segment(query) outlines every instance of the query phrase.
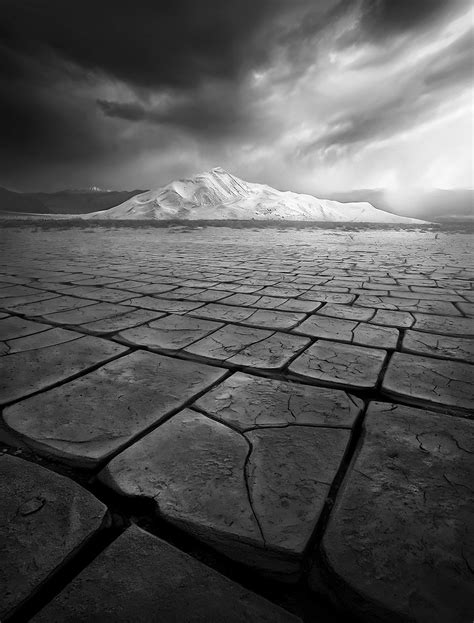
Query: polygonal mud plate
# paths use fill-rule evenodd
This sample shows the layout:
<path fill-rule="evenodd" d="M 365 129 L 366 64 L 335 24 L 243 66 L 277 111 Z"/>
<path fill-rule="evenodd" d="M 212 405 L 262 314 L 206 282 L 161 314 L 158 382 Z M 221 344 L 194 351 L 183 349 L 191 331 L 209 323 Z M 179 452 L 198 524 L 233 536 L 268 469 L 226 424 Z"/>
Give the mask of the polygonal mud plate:
<path fill-rule="evenodd" d="M 163 541 L 133 526 L 108 547 L 32 620 L 36 623 L 44 623 L 73 621 L 77 623 L 132 621 L 136 623 L 149 623 L 153 621 L 192 623 L 240 623 L 247 621 L 254 623 L 298 623 L 299 619 L 264 599 L 250 592 Z"/>
<path fill-rule="evenodd" d="M 49 387 L 81 372 L 85 372 L 95 366 L 110 360 L 126 352 L 127 348 L 121 345 L 99 338 L 86 336 L 67 342 L 24 352 L 18 352 L 2 358 L 2 375 L 0 379 L 0 403 L 8 403 Z"/>
<path fill-rule="evenodd" d="M 389 403 L 371 403 L 366 416 L 361 447 L 339 493 L 322 543 L 324 568 L 314 567 L 311 579 L 312 586 L 319 590 L 322 577 L 330 588 L 338 586 L 335 599 L 367 621 L 389 620 L 462 623 L 471 619 L 474 611 L 474 593 L 472 589 L 472 562 L 474 558 L 474 496 L 472 485 L 474 478 L 474 423 L 464 419 Z"/>
<path fill-rule="evenodd" d="M 0 566 L 0 615 L 2 619 L 13 612 L 20 605 L 89 538 L 101 527 L 107 511 L 106 507 L 89 493 L 74 482 L 37 465 L 9 455 L 1 455 L 0 460 L 0 522 L 2 533 L 2 562 Z"/>
<path fill-rule="evenodd" d="M 183 361 L 144 351 L 136 351 L 66 384 L 23 401 L 4 410 L 4 418 L 9 427 L 24 436 L 26 443 L 44 454 L 56 456 L 77 465 L 91 467 L 98 464 L 110 454 L 128 443 L 138 434 L 150 427 L 159 423 L 166 415 L 214 384 L 227 373 L 222 369 L 195 362 Z"/>
<path fill-rule="evenodd" d="M 302 558 L 314 531 L 346 449 L 350 433 L 348 429 L 305 426 L 291 426 L 248 431 L 245 435 L 200 413 L 187 409 L 174 416 L 114 458 L 100 474 L 100 480 L 120 493 L 131 496 L 145 496 L 155 500 L 159 515 L 234 559 L 267 571 L 286 581 L 296 581 L 301 571 Z"/>

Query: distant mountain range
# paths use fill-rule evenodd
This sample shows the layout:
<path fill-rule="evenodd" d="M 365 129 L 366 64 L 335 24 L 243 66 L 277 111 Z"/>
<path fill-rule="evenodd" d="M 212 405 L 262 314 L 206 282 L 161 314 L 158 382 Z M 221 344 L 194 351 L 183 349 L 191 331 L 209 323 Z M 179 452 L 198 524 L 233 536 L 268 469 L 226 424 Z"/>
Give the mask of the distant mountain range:
<path fill-rule="evenodd" d="M 52 214 L 51 210 L 44 205 L 41 201 L 37 199 L 35 195 L 26 194 L 13 192 L 4 188 L 0 187 L 0 210 L 13 213 L 35 213 Z"/>
<path fill-rule="evenodd" d="M 246 182 L 218 167 L 207 172 L 188 178 L 174 181 L 163 187 L 140 194 L 109 210 L 83 215 L 88 219 L 115 220 L 140 220 L 144 219 L 163 220 L 289 220 L 297 221 L 352 222 L 389 223 L 411 223 L 422 222 L 415 219 L 395 215 L 377 209 L 367 202 L 340 202 L 292 192 L 282 192 L 265 185 Z"/>
<path fill-rule="evenodd" d="M 90 189 L 80 189 L 66 190 L 53 193 L 17 193 L 0 187 L 0 210 L 8 212 L 27 213 L 58 214 L 80 215 L 97 211 L 106 210 L 121 203 L 134 196 L 143 192 L 143 190 L 123 191 L 115 191 L 101 190 L 94 187 Z"/>
<path fill-rule="evenodd" d="M 0 211 L 4 213 L 36 213 L 48 215 L 53 219 L 55 214 L 104 219 L 155 219 L 160 220 L 175 219 L 190 220 L 241 219 L 339 221 L 394 222 L 412 222 L 413 218 L 441 222 L 473 220 L 474 191 L 470 189 L 397 191 L 381 189 L 362 189 L 344 192 L 325 194 L 319 199 L 310 195 L 279 191 L 268 186 L 246 182 L 217 167 L 207 172 L 182 180 L 178 180 L 155 190 L 114 191 L 97 188 L 65 190 L 53 193 L 18 193 L 0 187 Z"/>
<path fill-rule="evenodd" d="M 351 191 L 327 194 L 325 198 L 341 201 L 367 201 L 377 208 L 392 213 L 406 215 L 425 220 L 446 222 L 453 221 L 470 220 L 474 219 L 474 189 L 416 189 L 405 192 L 396 192 L 384 189 L 361 189 Z"/>

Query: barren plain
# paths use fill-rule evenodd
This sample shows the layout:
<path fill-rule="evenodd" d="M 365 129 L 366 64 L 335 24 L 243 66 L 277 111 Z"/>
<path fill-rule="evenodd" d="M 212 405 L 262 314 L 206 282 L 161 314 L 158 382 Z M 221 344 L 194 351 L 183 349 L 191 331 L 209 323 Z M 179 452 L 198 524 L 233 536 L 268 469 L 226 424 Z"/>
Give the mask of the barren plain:
<path fill-rule="evenodd" d="M 5 586 L 1 621 L 298 621 L 470 621 L 474 610 L 473 407 L 474 312 L 472 235 L 433 229 L 321 228 L 142 227 L 76 226 L 47 227 L 27 221 L 2 230 L 0 288 L 1 442 L 0 523 L 6 527 L 0 583 Z"/>

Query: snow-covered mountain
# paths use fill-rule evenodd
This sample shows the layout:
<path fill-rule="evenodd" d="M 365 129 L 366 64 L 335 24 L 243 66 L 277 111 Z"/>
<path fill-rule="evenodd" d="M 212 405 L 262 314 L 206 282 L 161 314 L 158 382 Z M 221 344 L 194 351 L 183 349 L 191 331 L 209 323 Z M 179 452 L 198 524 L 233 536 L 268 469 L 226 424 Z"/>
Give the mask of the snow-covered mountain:
<path fill-rule="evenodd" d="M 121 219 L 126 220 L 145 219 L 168 220 L 224 220 L 228 219 L 251 220 L 297 220 L 339 222 L 406 223 L 423 223 L 416 219 L 398 216 L 375 208 L 368 202 L 344 203 L 331 200 L 318 199 L 310 195 L 279 191 L 266 185 L 246 182 L 218 167 L 209 171 L 187 179 L 177 180 L 163 187 L 136 195 L 123 203 L 107 210 L 87 214 L 82 217 L 88 219 Z"/>

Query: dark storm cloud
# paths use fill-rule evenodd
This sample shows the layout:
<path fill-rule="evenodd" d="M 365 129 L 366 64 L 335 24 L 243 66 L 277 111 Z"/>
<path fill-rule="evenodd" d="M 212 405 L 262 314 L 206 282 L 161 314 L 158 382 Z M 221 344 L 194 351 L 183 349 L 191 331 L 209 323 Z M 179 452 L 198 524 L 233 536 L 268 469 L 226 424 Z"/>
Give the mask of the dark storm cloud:
<path fill-rule="evenodd" d="M 362 13 L 360 29 L 370 35 L 380 37 L 386 34 L 425 27 L 427 23 L 457 9 L 466 0 L 351 0 L 316 2 L 309 0 L 240 0 L 236 3 L 218 0 L 138 0 L 132 3 L 121 0 L 87 0 L 67 2 L 48 0 L 42 2 L 3 0 L 1 34 L 6 46 L 28 56 L 55 55 L 89 71 L 98 71 L 131 84 L 143 87 L 192 87 L 210 78 L 234 80 L 249 69 L 267 61 L 280 37 L 287 42 L 299 43 L 306 36 L 317 33 L 346 12 L 360 5 Z"/>
<path fill-rule="evenodd" d="M 50 0 L 40 2 L 3 0 L 1 7 L 0 42 L 0 132 L 2 136 L 0 156 L 5 165 L 3 171 L 14 173 L 22 160 L 25 172 L 34 165 L 39 153 L 54 166 L 56 160 L 99 159 L 106 155 L 107 125 L 101 127 L 108 116 L 130 121 L 145 120 L 186 128 L 214 138 L 220 131 L 225 135 L 243 130 L 243 103 L 238 91 L 240 81 L 250 69 L 268 61 L 283 23 L 293 23 L 307 3 L 302 0 L 289 4 L 281 0 L 244 0 L 234 3 L 225 3 L 220 0 L 187 0 L 159 1 L 137 0 L 133 3 L 114 0 L 61 2 Z M 97 110 L 94 86 L 115 80 L 122 81 L 142 102 L 130 104 L 108 102 L 101 105 L 103 115 Z M 178 91 L 175 110 L 153 111 L 145 103 L 150 94 L 161 89 Z M 200 95 L 200 88 L 209 81 L 222 85 L 213 102 Z M 91 98 L 78 98 L 77 90 L 86 95 L 90 85 Z M 110 150 L 116 141 L 110 136 Z"/>
<path fill-rule="evenodd" d="M 245 128 L 249 121 L 245 116 L 243 110 L 233 105 L 228 105 L 228 101 L 219 99 L 211 102 L 207 101 L 198 101 L 194 98 L 187 98 L 165 108 L 159 107 L 148 107 L 138 101 L 130 102 L 120 102 L 98 99 L 96 104 L 106 117 L 122 119 L 131 122 L 142 122 L 159 125 L 170 125 L 191 131 L 197 134 L 204 134 L 209 137 L 215 136 L 225 136 Z"/>
<path fill-rule="evenodd" d="M 100 72 L 140 87 L 192 87 L 209 78 L 234 79 L 249 67 L 264 61 L 269 55 L 272 19 L 282 13 L 292 14 L 302 2 L 296 2 L 293 9 L 282 0 L 242 0 L 228 3 L 221 0 L 163 0 L 126 2 L 114 0 L 63 2 L 48 1 L 37 3 L 8 0 L 2 6 L 2 29 L 7 46 L 29 55 L 51 52 L 87 70 Z"/>
<path fill-rule="evenodd" d="M 325 11 L 315 10 L 315 6 L 321 3 L 307 1 L 305 10 L 300 13 L 301 19 L 288 28 L 283 37 L 286 45 L 298 48 L 308 40 L 318 36 L 327 29 L 331 29 L 341 18 L 351 16 L 353 22 L 352 27 L 335 37 L 337 47 L 342 48 L 370 41 L 386 46 L 389 39 L 402 35 L 415 35 L 430 28 L 433 24 L 459 12 L 464 7 L 469 8 L 469 0 L 340 0 L 328 4 Z M 383 56 L 384 50 L 380 50 Z"/>
<path fill-rule="evenodd" d="M 370 42 L 379 46 L 378 53 L 357 63 L 358 68 L 384 64 L 395 53 L 401 50 L 410 38 L 416 38 L 420 36 L 438 23 L 445 21 L 458 14 L 470 8 L 470 0 L 361 0 L 352 2 L 340 2 L 341 6 L 336 8 L 335 14 L 339 18 L 342 12 L 347 13 L 356 8 L 353 25 L 335 38 L 335 46 L 340 49 L 348 48 Z"/>
<path fill-rule="evenodd" d="M 384 36 L 418 32 L 465 4 L 465 0 L 289 0 L 241 0 L 232 3 L 221 0 L 93 0 L 21 0 L 0 0 L 0 156 L 4 176 L 14 184 L 26 183 L 36 167 L 51 168 L 69 163 L 77 170 L 95 163 L 98 170 L 113 157 L 128 158 L 156 138 L 156 147 L 166 147 L 161 131 L 180 133 L 210 145 L 255 134 L 271 143 L 271 126 L 255 99 L 259 96 L 248 86 L 250 72 L 270 67 L 276 58 L 285 70 L 285 81 L 304 74 L 318 50 L 313 46 L 323 33 L 332 33 L 339 20 L 353 15 L 354 26 L 343 45 L 356 41 L 374 40 L 381 50 Z M 370 125 L 377 127 L 391 120 L 380 113 L 379 120 L 364 119 L 356 109 L 351 118 L 354 134 L 370 136 Z M 449 80 L 451 68 L 440 63 L 426 84 Z M 337 128 L 329 128 L 327 142 L 344 139 Z M 460 52 L 456 72 L 465 71 L 466 57 Z M 153 127 L 145 139 L 142 126 Z M 123 127 L 130 130 L 124 139 Z M 396 103 L 393 108 L 398 110 L 403 104 Z"/>
<path fill-rule="evenodd" d="M 118 101 L 97 98 L 97 106 L 106 117 L 120 119 L 130 122 L 174 127 L 197 136 L 203 136 L 215 140 L 237 134 L 241 137 L 249 132 L 257 131 L 256 123 L 260 116 L 249 96 L 243 96 L 244 89 L 236 89 L 232 83 L 213 81 L 202 87 L 189 90 L 173 90 L 161 92 L 158 99 Z M 260 135 L 267 124 L 262 119 L 258 130 Z"/>
<path fill-rule="evenodd" d="M 469 5 L 466 0 L 363 0 L 361 12 L 360 28 L 366 36 L 381 39 L 388 36 L 407 33 L 418 30 L 423 30 L 435 22 L 455 13 L 464 6 L 468 9 Z"/>
<path fill-rule="evenodd" d="M 49 52 L 45 52 L 43 58 L 17 50 L 1 31 L 5 39 L 0 44 L 0 156 L 2 176 L 0 184 L 15 186 L 26 182 L 35 169 L 44 168 L 47 163 L 53 169 L 56 164 L 69 162 L 74 166 L 78 166 L 93 154 L 98 159 L 111 149 L 101 129 L 96 122 L 98 115 L 85 98 L 77 93 L 76 83 L 87 84 L 87 79 L 75 68 L 66 66 Z"/>
<path fill-rule="evenodd" d="M 60 89 L 51 72 L 47 77 L 26 74 L 26 78 L 15 75 L 0 79 L 0 153 L 3 171 L 9 167 L 46 157 L 53 162 L 66 159 L 76 162 L 89 155 L 92 150 L 100 154 L 106 147 L 101 141 L 101 132 L 97 130 L 95 122 L 96 115 L 86 102 L 68 91 L 73 83 L 63 84 Z"/>

